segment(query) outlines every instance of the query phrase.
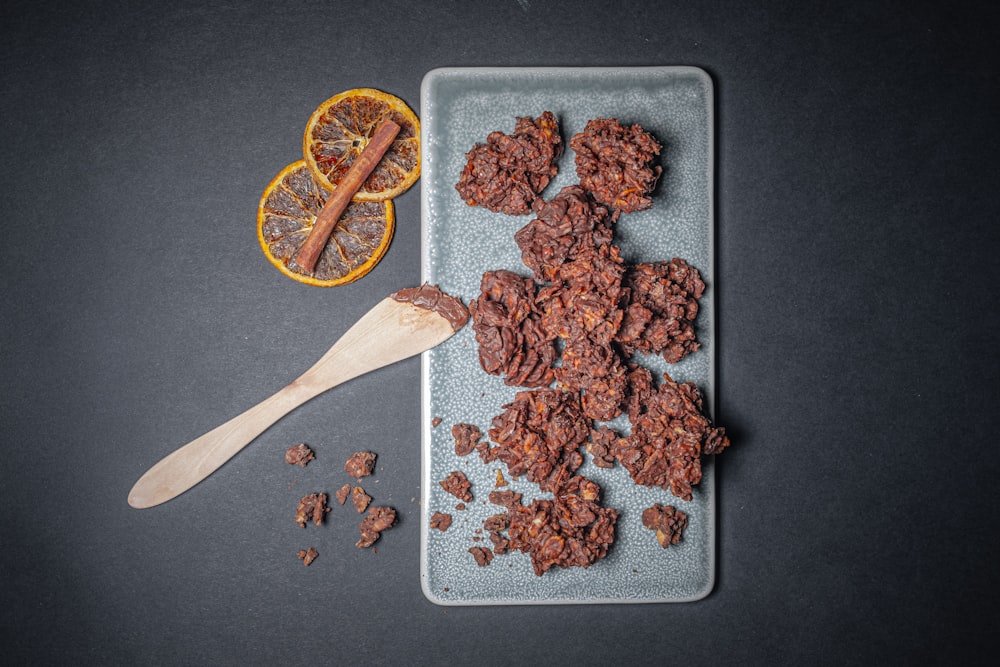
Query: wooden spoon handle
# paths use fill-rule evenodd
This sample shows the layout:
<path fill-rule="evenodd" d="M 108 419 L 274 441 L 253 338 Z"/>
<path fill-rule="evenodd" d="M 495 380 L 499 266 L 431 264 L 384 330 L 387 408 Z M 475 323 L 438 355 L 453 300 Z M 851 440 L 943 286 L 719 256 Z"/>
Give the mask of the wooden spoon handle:
<path fill-rule="evenodd" d="M 248 410 L 174 451 L 152 467 L 136 482 L 128 496 L 128 504 L 139 509 L 155 506 L 182 493 L 207 477 L 287 413 L 325 390 L 317 386 L 294 382 Z"/>
<path fill-rule="evenodd" d="M 350 379 L 428 350 L 450 337 L 466 320 L 456 321 L 446 308 L 430 307 L 422 302 L 426 294 L 418 291 L 414 300 L 403 299 L 405 289 L 390 297 L 385 298 L 363 316 L 309 369 L 293 382 L 257 405 L 168 455 L 145 473 L 135 484 L 128 496 L 128 503 L 135 508 L 148 508 L 171 499 L 203 480 L 287 413 L 316 396 Z M 457 300 L 447 296 L 464 310 Z"/>

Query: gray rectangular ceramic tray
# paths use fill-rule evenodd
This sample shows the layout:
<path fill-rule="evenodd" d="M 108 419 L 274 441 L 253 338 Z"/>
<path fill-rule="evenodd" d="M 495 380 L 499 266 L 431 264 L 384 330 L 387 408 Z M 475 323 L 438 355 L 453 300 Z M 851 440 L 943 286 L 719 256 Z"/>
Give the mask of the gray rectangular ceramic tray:
<path fill-rule="evenodd" d="M 558 117 L 565 143 L 592 118 L 613 117 L 627 125 L 638 122 L 664 145 L 659 161 L 665 169 L 650 209 L 621 215 L 615 237 L 627 263 L 683 258 L 700 270 L 707 287 L 696 323 L 701 349 L 668 369 L 661 358 L 638 359 L 658 376 L 667 369 L 676 381 L 693 381 L 704 391 L 709 414 L 713 414 L 714 388 L 713 160 L 713 87 L 706 72 L 692 67 L 646 67 L 642 68 L 573 68 L 439 69 L 427 73 L 422 86 L 422 279 L 467 302 L 477 298 L 483 272 L 502 268 L 528 275 L 512 236 L 533 216 L 510 216 L 466 205 L 454 188 L 465 162 L 465 153 L 493 131 L 512 132 L 516 117 L 536 117 L 548 109 Z M 450 426 L 463 422 L 475 424 L 486 434 L 492 420 L 519 390 L 480 369 L 472 325 L 422 357 L 423 398 L 421 575 L 424 594 L 436 604 L 506 604 L 672 602 L 698 600 L 709 593 L 714 581 L 715 495 L 712 463 L 706 462 L 704 476 L 691 501 L 682 501 L 663 490 L 636 486 L 621 466 L 603 470 L 588 459 L 579 472 L 601 484 L 604 505 L 619 510 L 616 541 L 607 557 L 588 568 L 555 569 L 536 577 L 527 554 L 516 552 L 497 556 L 489 566 L 479 567 L 468 551 L 471 546 L 492 546 L 481 531 L 484 519 L 502 510 L 487 500 L 502 463 L 484 464 L 476 454 L 456 457 Z M 683 541 L 664 550 L 641 524 L 641 511 L 656 502 L 674 505 L 691 516 Z M 462 511 L 438 483 L 454 470 L 463 471 L 471 482 L 474 500 Z M 547 200 L 576 180 L 573 151 L 567 146 L 558 175 L 542 195 Z M 453 524 L 445 533 L 428 527 L 434 511 L 452 514 Z M 533 483 L 514 481 L 510 488 L 523 494 L 525 504 L 542 495 Z"/>

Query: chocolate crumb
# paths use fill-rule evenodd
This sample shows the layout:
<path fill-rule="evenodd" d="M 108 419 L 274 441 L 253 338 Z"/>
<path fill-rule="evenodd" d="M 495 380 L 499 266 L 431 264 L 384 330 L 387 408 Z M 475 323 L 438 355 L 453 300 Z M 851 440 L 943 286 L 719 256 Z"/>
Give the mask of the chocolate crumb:
<path fill-rule="evenodd" d="M 473 546 L 468 551 L 474 558 L 478 566 L 483 567 L 487 566 L 492 562 L 494 555 L 492 551 L 487 547 Z"/>
<path fill-rule="evenodd" d="M 457 456 L 466 456 L 475 450 L 483 434 L 479 428 L 472 424 L 464 423 L 454 424 L 451 430 L 455 443 L 454 448 Z"/>
<path fill-rule="evenodd" d="M 302 560 L 305 566 L 309 566 L 316 558 L 319 554 L 314 547 L 309 547 L 308 550 L 299 550 L 297 554 L 298 558 Z"/>
<path fill-rule="evenodd" d="M 508 539 L 499 532 L 495 531 L 491 531 L 489 534 L 490 539 L 493 544 L 493 549 L 494 553 L 499 555 L 506 554 L 509 550 L 510 543 Z"/>
<path fill-rule="evenodd" d="M 490 516 L 484 522 L 483 526 L 484 530 L 491 532 L 497 532 L 505 530 L 509 527 L 510 522 L 510 518 L 508 514 L 502 511 L 501 513 Z"/>
<path fill-rule="evenodd" d="M 359 548 L 364 548 L 372 546 L 380 537 L 381 532 L 393 526 L 396 522 L 397 517 L 395 511 L 392 507 L 384 506 L 378 506 L 370 509 L 368 513 L 359 524 L 359 528 L 361 535 L 361 539 L 355 544 Z"/>
<path fill-rule="evenodd" d="M 298 465 L 305 468 L 309 461 L 314 459 L 314 453 L 307 445 L 303 443 L 291 447 L 286 451 L 285 458 L 286 463 L 293 465 Z"/>
<path fill-rule="evenodd" d="M 358 479 L 372 474 L 375 464 L 376 454 L 372 452 L 355 452 L 345 463 L 344 469 L 347 474 Z"/>
<path fill-rule="evenodd" d="M 430 526 L 433 530 L 435 528 L 443 532 L 448 530 L 452 523 L 452 518 L 450 514 L 435 511 L 430 520 Z"/>
<path fill-rule="evenodd" d="M 351 488 L 350 484 L 344 484 L 335 494 L 336 499 L 340 505 L 344 505 L 351 493 Z"/>
<path fill-rule="evenodd" d="M 328 496 L 324 493 L 314 493 L 303 497 L 299 502 L 297 509 L 295 520 L 301 527 L 305 528 L 310 519 L 318 526 L 322 524 L 326 514 L 330 510 L 327 504 Z"/>
<path fill-rule="evenodd" d="M 358 513 L 364 513 L 372 500 L 372 497 L 368 495 L 362 487 L 358 486 L 352 490 L 352 501 L 355 508 Z"/>
<path fill-rule="evenodd" d="M 642 512 L 642 523 L 648 529 L 655 531 L 657 540 L 663 548 L 667 548 L 671 545 L 677 544 L 682 539 L 684 531 L 688 524 L 688 515 L 672 506 L 657 503 Z"/>
<path fill-rule="evenodd" d="M 508 507 L 519 504 L 521 500 L 521 494 L 508 490 L 502 491 L 494 491 L 489 494 L 489 501 L 493 504 Z"/>
<path fill-rule="evenodd" d="M 472 500 L 473 496 L 470 490 L 471 484 L 464 473 L 460 471 L 452 471 L 447 478 L 439 483 L 444 490 L 464 502 L 468 502 Z"/>

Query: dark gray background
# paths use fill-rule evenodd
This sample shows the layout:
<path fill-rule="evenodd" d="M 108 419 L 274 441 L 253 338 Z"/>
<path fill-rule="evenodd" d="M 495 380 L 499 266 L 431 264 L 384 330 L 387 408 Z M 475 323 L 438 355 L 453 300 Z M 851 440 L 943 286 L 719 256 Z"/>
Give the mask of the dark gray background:
<path fill-rule="evenodd" d="M 999 629 L 998 591 L 997 310 L 998 23 L 983 2 L 480 2 L 178 2 L 5 3 L 0 11 L 2 265 L 0 535 L 0 645 L 5 656 L 25 664 L 419 664 L 452 659 L 465 663 L 910 664 L 989 655 Z M 361 282 L 328 291 L 300 286 L 267 265 L 256 243 L 254 224 L 259 193 L 278 170 L 299 157 L 303 124 L 318 103 L 347 87 L 372 86 L 397 94 L 418 110 L 421 77 L 435 66 L 697 65 L 712 73 L 717 92 L 718 417 L 736 442 L 719 462 L 718 585 L 707 600 L 679 605 L 442 608 L 426 602 L 419 587 L 420 406 L 417 358 L 359 379 L 295 411 L 198 488 L 156 509 L 133 511 L 124 500 L 134 480 L 160 457 L 260 400 L 306 368 L 353 321 L 388 292 L 419 282 L 419 184 L 397 201 L 398 230 L 386 258 Z M 356 518 L 335 510 L 327 527 L 301 530 L 290 519 L 299 495 L 343 482 L 342 461 L 356 447 L 380 452 L 372 495 L 399 508 L 403 519 L 372 552 L 354 549 Z M 305 471 L 282 463 L 283 448 L 302 440 L 315 446 L 319 458 Z M 322 556 L 306 569 L 293 554 L 312 543 Z"/>

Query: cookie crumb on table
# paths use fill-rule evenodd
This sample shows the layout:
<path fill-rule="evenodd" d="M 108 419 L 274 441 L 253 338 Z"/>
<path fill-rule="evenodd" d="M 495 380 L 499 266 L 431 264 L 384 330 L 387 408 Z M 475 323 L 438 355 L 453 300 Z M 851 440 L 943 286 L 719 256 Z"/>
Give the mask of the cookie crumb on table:
<path fill-rule="evenodd" d="M 347 474 L 358 479 L 372 474 L 375 464 L 376 458 L 376 454 L 372 452 L 356 452 L 349 457 L 345 464 L 344 469 Z"/>
<path fill-rule="evenodd" d="M 362 514 L 366 510 L 372 500 L 372 497 L 368 495 L 362 487 L 358 486 L 352 490 L 352 502 L 357 512 Z"/>
<path fill-rule="evenodd" d="M 293 465 L 297 465 L 304 467 L 315 458 L 314 453 L 307 445 L 303 443 L 291 447 L 286 451 L 285 458 L 286 463 Z"/>
<path fill-rule="evenodd" d="M 340 505 L 344 505 L 351 493 L 351 488 L 350 484 L 344 484 L 335 494 L 336 499 Z"/>
<path fill-rule="evenodd" d="M 308 550 L 299 550 L 297 554 L 298 558 L 302 560 L 305 566 L 309 566 L 316 558 L 319 555 L 317 551 L 314 547 L 309 547 Z"/>
<path fill-rule="evenodd" d="M 314 524 L 318 526 L 322 524 L 326 514 L 331 510 L 327 505 L 328 496 L 324 493 L 314 493 L 304 496 L 298 503 L 295 520 L 301 527 L 305 528 L 307 523 L 312 520 Z"/>
<path fill-rule="evenodd" d="M 380 537 L 381 532 L 395 525 L 397 518 L 394 508 L 386 506 L 378 506 L 370 509 L 368 514 L 362 520 L 359 525 L 359 529 L 361 534 L 361 539 L 355 544 L 359 548 L 364 548 L 372 546 Z"/>

